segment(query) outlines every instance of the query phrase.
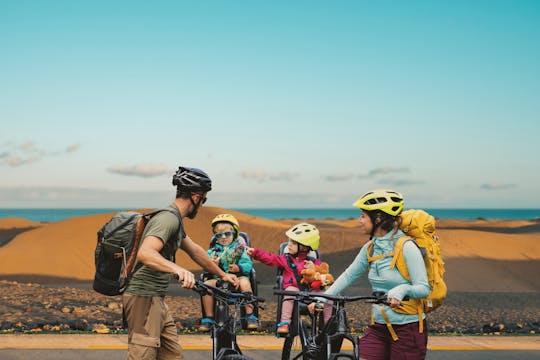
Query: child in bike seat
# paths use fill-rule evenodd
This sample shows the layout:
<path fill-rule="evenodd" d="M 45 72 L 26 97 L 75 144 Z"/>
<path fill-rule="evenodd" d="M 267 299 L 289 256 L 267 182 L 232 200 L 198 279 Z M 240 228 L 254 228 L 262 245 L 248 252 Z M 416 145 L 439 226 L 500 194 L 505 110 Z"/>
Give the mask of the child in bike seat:
<path fill-rule="evenodd" d="M 267 265 L 283 269 L 283 284 L 284 290 L 291 291 L 297 291 L 302 290 L 316 293 L 323 292 L 320 290 L 314 290 L 300 283 L 300 273 L 308 263 L 312 263 L 316 265 L 321 265 L 321 260 L 317 258 L 312 258 L 308 256 L 308 252 L 317 250 L 319 246 L 320 237 L 318 229 L 313 225 L 306 223 L 300 223 L 287 230 L 288 244 L 284 254 L 278 255 L 272 253 L 268 253 L 258 248 L 248 248 L 247 251 L 252 258 L 261 262 Z M 294 302 L 290 300 L 293 297 L 285 296 L 283 300 L 281 317 L 277 330 L 277 334 L 286 334 L 289 332 L 292 315 L 294 307 Z M 331 306 L 327 305 L 324 309 L 324 320 L 326 323 L 331 316 L 332 310 Z"/>
<path fill-rule="evenodd" d="M 227 273 L 235 274 L 239 279 L 239 291 L 252 293 L 252 289 L 249 277 L 253 267 L 252 259 L 247 255 L 245 241 L 239 236 L 240 232 L 238 220 L 232 214 L 219 214 L 211 221 L 212 229 L 214 234 L 208 251 L 207 252 L 210 257 L 221 269 Z M 201 321 L 199 331 L 206 332 L 210 330 L 214 321 L 213 319 L 214 301 L 212 295 L 205 295 L 202 299 L 203 308 L 205 316 Z M 259 324 L 258 318 L 253 314 L 254 310 L 254 304 L 248 304 L 245 309 L 247 317 L 246 322 L 247 329 L 253 330 L 258 328 Z M 217 277 L 210 274 L 205 279 L 205 283 L 216 287 Z"/>

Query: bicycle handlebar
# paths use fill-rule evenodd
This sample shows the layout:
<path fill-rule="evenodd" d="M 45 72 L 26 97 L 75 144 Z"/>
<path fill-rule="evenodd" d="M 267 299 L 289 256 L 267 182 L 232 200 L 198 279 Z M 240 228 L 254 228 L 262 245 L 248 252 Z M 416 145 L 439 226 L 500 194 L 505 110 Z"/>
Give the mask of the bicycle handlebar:
<path fill-rule="evenodd" d="M 264 298 L 253 295 L 252 293 L 237 292 L 227 289 L 221 288 L 207 284 L 199 280 L 196 280 L 193 290 L 203 295 L 210 294 L 217 295 L 225 299 L 238 299 L 245 300 L 248 302 L 265 302 Z M 225 282 L 222 284 L 228 284 L 226 285 L 228 288 L 229 284 Z"/>
<path fill-rule="evenodd" d="M 285 295 L 294 296 L 298 299 L 307 303 L 312 302 L 317 302 L 316 298 L 323 298 L 334 301 L 339 302 L 350 302 L 362 300 L 369 300 L 369 302 L 378 303 L 386 303 L 387 299 L 387 294 L 366 295 L 356 296 L 351 296 L 333 295 L 321 293 L 321 294 L 307 292 L 305 291 L 296 291 L 278 290 L 274 290 L 274 294 L 279 295 Z"/>

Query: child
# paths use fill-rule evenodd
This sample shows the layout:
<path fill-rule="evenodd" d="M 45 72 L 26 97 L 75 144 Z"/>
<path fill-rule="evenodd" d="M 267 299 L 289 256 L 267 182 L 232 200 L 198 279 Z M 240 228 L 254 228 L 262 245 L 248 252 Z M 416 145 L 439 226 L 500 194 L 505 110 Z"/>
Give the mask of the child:
<path fill-rule="evenodd" d="M 236 218 L 230 214 L 219 214 L 212 221 L 212 228 L 214 235 L 211 242 L 210 248 L 207 253 L 219 267 L 227 273 L 235 274 L 238 278 L 240 291 L 245 292 L 252 292 L 249 276 L 253 266 L 253 262 L 246 252 L 245 247 L 245 241 L 239 235 L 239 224 Z M 202 300 L 205 317 L 201 320 L 201 324 L 198 331 L 209 332 L 214 321 L 213 317 L 214 303 L 212 295 L 205 295 Z M 252 303 L 245 307 L 247 317 L 246 322 L 247 329 L 253 330 L 258 328 L 259 324 L 259 320 L 253 313 L 254 307 Z M 217 281 L 216 277 L 213 276 L 204 283 L 215 286 Z"/>
<path fill-rule="evenodd" d="M 309 260 L 308 253 L 312 250 L 317 250 L 319 246 L 320 235 L 318 229 L 313 225 L 306 223 L 299 223 L 287 231 L 286 234 L 289 239 L 287 249 L 284 254 L 280 255 L 269 253 L 257 248 L 247 248 L 247 253 L 256 260 L 260 261 L 265 264 L 283 269 L 283 284 L 284 290 L 291 291 L 299 291 L 300 289 L 297 279 L 307 263 L 321 264 L 321 260 L 317 259 Z M 277 330 L 277 334 L 288 334 L 294 306 L 294 302 L 289 299 L 293 298 L 285 295 L 282 310 L 280 321 Z M 325 306 L 324 313 L 324 319 L 326 323 L 331 315 L 332 310 L 330 306 Z M 312 291 L 316 293 L 321 291 Z M 290 266 L 293 265 L 296 269 Z"/>

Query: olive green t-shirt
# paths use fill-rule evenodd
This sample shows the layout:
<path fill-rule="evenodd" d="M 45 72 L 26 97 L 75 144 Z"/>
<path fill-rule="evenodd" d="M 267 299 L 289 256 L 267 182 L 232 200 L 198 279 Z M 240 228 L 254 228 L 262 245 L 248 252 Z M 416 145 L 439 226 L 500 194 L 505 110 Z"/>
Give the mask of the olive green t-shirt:
<path fill-rule="evenodd" d="M 164 246 L 160 252 L 163 257 L 171 261 L 175 262 L 175 253 L 180 246 L 181 242 L 185 235 L 182 230 L 178 217 L 168 211 L 162 211 L 152 217 L 146 226 L 141 239 L 145 239 L 148 236 L 156 236 L 164 242 Z M 136 265 L 136 269 L 124 293 L 142 296 L 165 296 L 167 292 L 171 276 L 169 273 L 158 271 L 151 268 L 145 265 Z M 168 208 L 179 214 L 178 209 L 173 202 Z"/>

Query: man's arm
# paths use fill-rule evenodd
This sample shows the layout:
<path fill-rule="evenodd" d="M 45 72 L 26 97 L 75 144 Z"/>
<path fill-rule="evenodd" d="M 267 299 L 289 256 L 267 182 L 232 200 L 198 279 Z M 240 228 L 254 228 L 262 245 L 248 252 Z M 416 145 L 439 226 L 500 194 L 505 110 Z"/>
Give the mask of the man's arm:
<path fill-rule="evenodd" d="M 189 271 L 170 261 L 165 258 L 159 253 L 162 249 L 164 245 L 163 241 L 159 238 L 155 236 L 148 236 L 143 239 L 142 244 L 137 254 L 137 260 L 143 264 L 157 271 L 178 275 L 179 282 L 183 282 L 183 287 L 190 288 L 194 287 L 194 274 Z"/>
<path fill-rule="evenodd" d="M 206 251 L 202 247 L 196 243 L 188 236 L 187 236 L 182 240 L 180 248 L 184 251 L 199 265 L 208 271 L 214 274 L 219 276 L 223 280 L 229 282 L 236 286 L 238 285 L 238 280 L 235 275 L 225 273 L 208 255 Z"/>

